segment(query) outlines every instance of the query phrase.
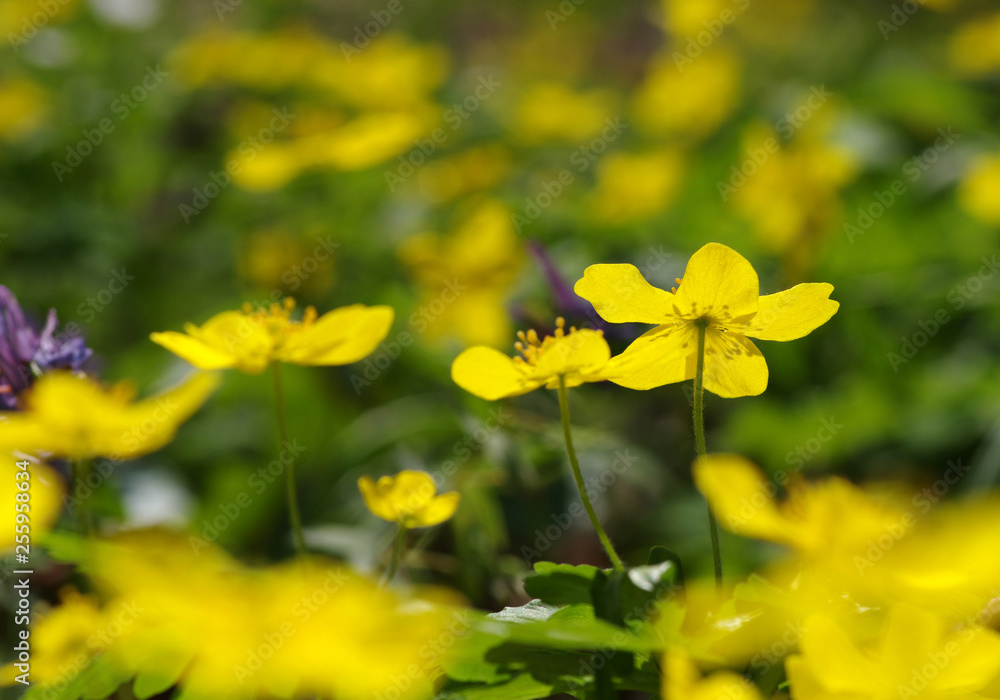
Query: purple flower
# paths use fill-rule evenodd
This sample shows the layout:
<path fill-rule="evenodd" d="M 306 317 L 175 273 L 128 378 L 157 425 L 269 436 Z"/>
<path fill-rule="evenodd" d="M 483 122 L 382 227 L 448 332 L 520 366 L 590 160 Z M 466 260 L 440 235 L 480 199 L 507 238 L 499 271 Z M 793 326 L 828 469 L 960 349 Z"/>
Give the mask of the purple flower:
<path fill-rule="evenodd" d="M 17 408 L 17 397 L 32 384 L 36 375 L 54 369 L 64 369 L 79 370 L 82 365 L 92 354 L 82 337 L 60 337 L 56 335 L 58 320 L 55 310 L 50 310 L 44 328 L 39 333 L 27 322 L 15 296 L 8 288 L 0 284 L 0 406 L 8 410 Z"/>

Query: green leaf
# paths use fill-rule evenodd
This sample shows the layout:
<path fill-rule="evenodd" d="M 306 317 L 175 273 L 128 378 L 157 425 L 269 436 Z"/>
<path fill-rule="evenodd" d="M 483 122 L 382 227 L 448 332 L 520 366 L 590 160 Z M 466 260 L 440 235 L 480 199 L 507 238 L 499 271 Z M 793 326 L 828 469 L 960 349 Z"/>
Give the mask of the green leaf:
<path fill-rule="evenodd" d="M 594 608 L 589 605 L 572 605 L 557 609 L 535 600 L 519 608 L 506 608 L 499 613 L 491 614 L 473 625 L 482 632 L 496 636 L 499 642 L 509 642 L 552 649 L 566 650 L 603 648 L 625 651 L 644 651 L 658 647 L 651 636 L 638 634 L 595 617 Z"/>
<path fill-rule="evenodd" d="M 177 683 L 189 661 L 187 658 L 180 658 L 171 663 L 166 660 L 160 660 L 160 668 L 155 672 L 141 672 L 137 675 L 133 687 L 133 693 L 138 700 L 144 700 L 165 691 Z"/>
<path fill-rule="evenodd" d="M 489 614 L 488 617 L 497 620 L 514 623 L 539 622 L 549 619 L 559 608 L 546 604 L 539 600 L 532 600 L 522 606 L 516 607 L 506 607 L 502 610 L 498 612 Z"/>
<path fill-rule="evenodd" d="M 587 565 L 578 566 L 548 562 L 537 562 L 534 567 L 534 572 L 526 577 L 524 583 L 525 591 L 530 595 L 552 605 L 566 605 L 592 602 L 591 591 L 595 575 L 600 570 L 596 567 Z"/>
<path fill-rule="evenodd" d="M 537 680 L 528 674 L 521 674 L 510 681 L 504 683 L 490 685 L 474 684 L 456 684 L 440 692 L 435 700 L 535 700 L 539 698 L 546 698 L 556 693 L 555 686 Z"/>
<path fill-rule="evenodd" d="M 65 563 L 78 563 L 84 559 L 89 549 L 85 538 L 74 533 L 59 531 L 51 531 L 44 536 L 43 545 L 54 560 Z"/>

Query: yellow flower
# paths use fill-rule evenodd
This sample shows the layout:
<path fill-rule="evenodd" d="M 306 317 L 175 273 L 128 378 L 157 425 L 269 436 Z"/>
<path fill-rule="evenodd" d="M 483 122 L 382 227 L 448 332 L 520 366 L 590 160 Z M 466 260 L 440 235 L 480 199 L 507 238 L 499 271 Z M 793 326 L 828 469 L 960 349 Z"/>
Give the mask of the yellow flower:
<path fill-rule="evenodd" d="M 430 200 L 436 202 L 449 201 L 473 191 L 490 189 L 501 183 L 511 170 L 511 154 L 507 148 L 497 143 L 486 143 L 434 161 L 421 168 L 417 176 L 421 192 Z"/>
<path fill-rule="evenodd" d="M 451 373 L 453 380 L 465 390 L 484 399 L 492 400 L 524 394 L 543 386 L 552 389 L 558 388 L 560 376 L 564 377 L 566 387 L 573 387 L 588 382 L 605 381 L 610 358 L 610 349 L 601 331 L 571 328 L 566 333 L 564 319 L 558 318 L 555 334 L 540 339 L 534 330 L 518 332 L 519 341 L 514 346 L 522 356 L 509 357 L 493 348 L 481 346 L 466 349 L 453 361 Z"/>
<path fill-rule="evenodd" d="M 1000 66 L 1000 12 L 974 20 L 961 27 L 951 38 L 949 48 L 949 60 L 959 73 L 972 77 L 985 77 L 996 71 Z"/>
<path fill-rule="evenodd" d="M 250 374 L 260 374 L 274 361 L 311 366 L 343 365 L 358 361 L 370 354 L 387 335 L 394 316 L 392 308 L 385 306 L 368 307 L 358 304 L 339 308 L 318 317 L 314 307 L 307 307 L 302 322 L 291 320 L 290 313 L 294 307 L 294 300 L 286 298 L 283 305 L 273 304 L 267 309 L 254 310 L 247 304 L 242 311 L 228 311 L 217 314 L 200 327 L 186 323 L 185 333 L 165 332 L 150 334 L 152 340 L 200 369 L 235 368 Z"/>
<path fill-rule="evenodd" d="M 663 658 L 662 697 L 679 700 L 761 700 L 761 695 L 757 688 L 745 678 L 735 673 L 724 671 L 716 671 L 703 679 L 691 659 L 679 652 L 668 651 Z"/>
<path fill-rule="evenodd" d="M 597 167 L 597 183 L 594 202 L 594 211 L 600 219 L 617 224 L 641 220 L 664 210 L 673 202 L 681 183 L 684 172 L 684 162 L 681 153 L 675 149 L 661 149 L 646 153 L 610 153 L 601 160 Z"/>
<path fill-rule="evenodd" d="M 828 298 L 834 287 L 827 283 L 801 284 L 779 293 L 759 297 L 758 276 L 748 261 L 727 246 L 709 242 L 691 257 L 678 288 L 671 293 L 651 286 L 634 266 L 626 264 L 589 266 L 574 288 L 577 294 L 591 302 L 601 317 L 612 323 L 636 322 L 659 325 L 639 338 L 611 362 L 616 373 L 609 380 L 632 389 L 646 389 L 695 378 L 699 326 L 705 328 L 704 389 L 726 398 L 760 394 L 767 388 L 768 370 L 762 354 L 749 339 L 785 341 L 803 337 L 831 318 L 840 305 Z"/>
<path fill-rule="evenodd" d="M 48 111 L 49 97 L 43 88 L 35 82 L 22 78 L 12 78 L 0 83 L 0 137 L 11 142 L 25 137 L 35 130 L 41 123 Z"/>
<path fill-rule="evenodd" d="M 961 181 L 958 194 L 960 203 L 970 214 L 983 221 L 990 224 L 1000 223 L 1000 204 L 996 195 L 1000 182 L 1000 154 L 979 157 Z"/>
<path fill-rule="evenodd" d="M 740 59 L 728 49 L 713 48 L 691 62 L 679 65 L 670 53 L 664 52 L 652 62 L 649 73 L 634 95 L 632 102 L 632 111 L 636 122 L 642 130 L 654 136 L 664 137 L 689 135 L 699 137 L 710 134 L 727 119 L 736 106 L 739 95 Z"/>
<path fill-rule="evenodd" d="M 791 547 L 801 556 L 836 564 L 836 557 L 848 557 L 864 550 L 872 539 L 884 534 L 888 528 L 899 523 L 904 511 L 895 505 L 877 501 L 853 484 L 837 477 L 831 477 L 817 484 L 791 482 L 788 487 L 788 498 L 779 504 L 774 499 L 775 487 L 766 479 L 762 471 L 744 457 L 731 454 L 711 454 L 697 460 L 693 467 L 693 476 L 698 489 L 705 497 L 722 526 L 738 535 L 770 541 Z"/>
<path fill-rule="evenodd" d="M 65 372 L 51 372 L 40 377 L 28 395 L 26 411 L 4 413 L 6 420 L 0 423 L 0 450 L 15 450 L 33 453 L 45 453 L 68 458 L 86 458 L 104 456 L 119 459 L 130 459 L 155 451 L 169 442 L 180 425 L 202 405 L 218 383 L 217 377 L 203 373 L 195 374 L 178 387 L 157 396 L 133 403 L 134 391 L 123 383 L 106 390 L 90 379 Z"/>
<path fill-rule="evenodd" d="M 798 700 L 849 700 L 905 698 L 981 697 L 975 693 L 984 688 L 1000 671 L 1000 635 L 989 629 L 973 625 L 960 629 L 949 629 L 943 620 L 911 606 L 899 604 L 889 612 L 881 639 L 874 647 L 859 648 L 840 627 L 825 617 L 815 616 L 807 620 L 800 644 L 801 654 L 789 658 L 786 663 L 793 699 Z"/>
<path fill-rule="evenodd" d="M 412 470 L 405 470 L 392 477 L 388 476 L 380 477 L 377 482 L 366 476 L 358 479 L 358 486 L 367 507 L 374 515 L 385 520 L 398 523 L 406 528 L 429 527 L 445 521 L 452 517 L 458 506 L 460 496 L 456 491 L 437 495 L 434 479 L 428 473 Z"/>
<path fill-rule="evenodd" d="M 105 604 L 95 611 L 92 603 L 67 612 L 61 607 L 34 624 L 31 638 L 59 653 L 46 654 L 46 661 L 73 660 L 75 664 L 58 663 L 45 666 L 61 672 L 37 678 L 44 689 L 73 678 L 97 648 L 114 675 L 127 679 L 134 675 L 161 683 L 163 691 L 175 684 L 192 697 L 320 697 L 344 700 L 369 700 L 381 693 L 407 700 L 431 698 L 444 653 L 462 627 L 454 596 L 432 590 L 416 595 L 400 588 L 386 589 L 339 563 L 313 558 L 261 569 L 248 569 L 205 540 L 155 531 L 138 531 L 88 545 L 80 568 L 92 579 Z M 428 654 L 428 645 L 448 639 Z"/>
<path fill-rule="evenodd" d="M 42 535 L 50 529 L 60 514 L 65 490 L 59 475 L 54 469 L 45 463 L 16 454 L 5 453 L 0 471 L 0 499 L 9 515 L 3 519 L 3 529 L 0 535 L 0 552 L 12 549 L 18 544 L 16 514 L 22 512 L 28 514 L 31 537 L 40 540 Z M 18 493 L 28 493 L 27 505 L 15 502 Z M 29 485 L 26 492 L 20 491 L 16 485 L 22 481 L 27 481 Z M 19 464 L 28 464 L 26 471 L 20 468 Z M 18 474 L 28 474 L 19 478 Z M 24 543 L 26 539 L 21 539 L 19 543 Z"/>
<path fill-rule="evenodd" d="M 514 230 L 509 210 L 498 201 L 488 200 L 479 204 L 461 219 L 453 235 L 445 237 L 430 233 L 419 234 L 404 241 L 399 250 L 400 257 L 410 268 L 421 291 L 421 306 L 411 317 L 415 331 L 435 340 L 454 336 L 469 344 L 483 344 L 497 347 L 509 342 L 511 334 L 510 320 L 505 307 L 505 301 L 523 263 L 523 247 Z"/>
<path fill-rule="evenodd" d="M 598 89 L 582 92 L 575 92 L 567 85 L 557 82 L 540 82 L 529 87 L 519 99 L 511 130 L 520 141 L 530 144 L 539 144 L 551 141 L 558 141 L 578 144 L 597 135 L 606 127 L 606 121 L 615 117 L 616 96 L 612 91 Z"/>

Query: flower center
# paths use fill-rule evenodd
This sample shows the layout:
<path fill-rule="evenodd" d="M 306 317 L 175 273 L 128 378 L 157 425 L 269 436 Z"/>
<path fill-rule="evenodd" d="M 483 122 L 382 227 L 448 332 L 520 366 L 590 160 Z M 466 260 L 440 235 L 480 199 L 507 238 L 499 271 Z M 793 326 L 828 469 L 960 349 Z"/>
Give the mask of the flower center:
<path fill-rule="evenodd" d="M 559 339 L 577 332 L 576 327 L 570 327 L 567 333 L 565 329 L 565 319 L 559 316 L 556 320 L 556 327 L 552 335 L 540 339 L 537 333 L 532 329 L 527 332 L 517 331 L 518 342 L 514 345 L 515 349 L 520 355 L 513 358 L 516 365 L 536 366 L 546 350 Z"/>
<path fill-rule="evenodd" d="M 294 298 L 286 297 L 281 304 L 273 303 L 268 307 L 255 308 L 248 302 L 243 305 L 242 310 L 255 323 L 262 323 L 274 342 L 279 345 L 285 341 L 291 335 L 308 329 L 314 322 L 319 315 L 313 306 L 306 307 L 301 321 L 291 320 L 291 314 L 296 305 Z"/>

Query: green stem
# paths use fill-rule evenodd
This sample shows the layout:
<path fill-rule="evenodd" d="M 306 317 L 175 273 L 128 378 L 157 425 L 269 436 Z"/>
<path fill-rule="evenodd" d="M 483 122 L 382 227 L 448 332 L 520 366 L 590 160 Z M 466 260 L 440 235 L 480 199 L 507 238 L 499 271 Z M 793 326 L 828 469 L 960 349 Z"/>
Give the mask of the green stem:
<path fill-rule="evenodd" d="M 92 512 L 90 506 L 90 499 L 95 495 L 92 492 L 87 498 L 81 499 L 78 508 L 77 518 L 79 527 L 82 533 L 90 536 L 93 532 L 93 523 Z M 72 465 L 74 489 L 78 494 L 79 485 L 86 485 L 86 480 L 90 473 L 90 468 L 91 464 L 89 458 L 82 458 L 73 460 Z"/>
<path fill-rule="evenodd" d="M 405 546 L 407 528 L 400 522 L 395 536 L 391 560 L 385 572 L 381 586 L 388 586 L 394 578 L 402 559 Z"/>
<path fill-rule="evenodd" d="M 568 396 L 564 375 L 559 375 L 559 383 L 558 390 L 562 427 L 567 451 L 575 482 L 585 508 L 596 532 L 610 560 L 617 571 L 624 571 L 625 567 L 614 549 L 608 536 L 601 525 L 587 492 L 571 436 Z"/>
<path fill-rule="evenodd" d="M 703 381 L 707 322 L 701 319 L 696 322 L 698 329 L 698 336 L 697 357 L 693 403 L 693 420 L 697 455 L 703 458 L 706 454 L 706 446 L 704 428 Z M 709 505 L 708 516 L 713 556 L 714 570 L 717 588 L 721 591 L 723 586 L 723 573 L 717 521 Z"/>
<path fill-rule="evenodd" d="M 306 548 L 301 516 L 296 490 L 294 463 L 290 458 L 285 466 L 286 492 L 292 530 L 296 548 L 298 554 L 302 555 L 306 553 Z M 280 443 L 279 450 L 285 450 L 288 443 L 286 412 L 283 385 L 279 365 L 276 361 L 272 365 L 276 402 L 276 411 Z"/>

